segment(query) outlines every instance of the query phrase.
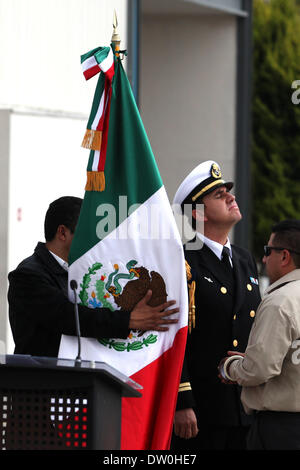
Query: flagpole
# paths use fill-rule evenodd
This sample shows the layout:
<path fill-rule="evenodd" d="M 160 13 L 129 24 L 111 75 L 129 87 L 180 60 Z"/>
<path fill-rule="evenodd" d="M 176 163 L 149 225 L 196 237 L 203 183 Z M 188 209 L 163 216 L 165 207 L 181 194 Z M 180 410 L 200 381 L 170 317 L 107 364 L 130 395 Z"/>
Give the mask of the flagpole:
<path fill-rule="evenodd" d="M 113 26 L 113 32 L 112 36 L 111 41 L 114 46 L 115 54 L 118 58 L 119 57 L 120 45 L 121 40 L 117 29 L 118 27 L 118 22 L 116 12 L 114 9 Z"/>

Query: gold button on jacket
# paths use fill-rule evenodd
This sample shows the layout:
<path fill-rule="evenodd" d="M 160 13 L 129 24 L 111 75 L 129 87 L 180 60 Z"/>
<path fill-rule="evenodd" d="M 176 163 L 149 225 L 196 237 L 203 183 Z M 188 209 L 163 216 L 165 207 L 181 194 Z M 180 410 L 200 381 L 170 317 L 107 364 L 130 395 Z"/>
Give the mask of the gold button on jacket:
<path fill-rule="evenodd" d="M 216 427 L 227 426 L 234 426 L 240 419 L 241 408 L 238 394 L 235 385 L 224 386 L 217 376 L 217 367 L 221 358 L 225 356 L 229 347 L 236 351 L 244 352 L 247 346 L 249 334 L 254 320 L 250 315 L 250 311 L 256 310 L 260 301 L 259 286 L 253 284 L 251 292 L 247 288 L 247 284 L 251 284 L 250 277 L 258 278 L 257 270 L 252 256 L 246 250 L 232 245 L 233 279 L 228 274 L 223 263 L 205 243 L 201 249 L 185 249 L 186 260 L 191 269 L 192 278 L 195 283 L 194 303 L 195 307 L 195 326 L 188 335 L 185 360 L 182 369 L 181 384 L 190 383 L 191 390 L 184 386 L 180 388 L 177 401 L 177 410 L 189 408 L 194 408 L 202 421 L 206 423 L 214 423 Z M 211 352 L 206 357 L 199 367 L 199 358 L 206 354 L 207 350 Z"/>

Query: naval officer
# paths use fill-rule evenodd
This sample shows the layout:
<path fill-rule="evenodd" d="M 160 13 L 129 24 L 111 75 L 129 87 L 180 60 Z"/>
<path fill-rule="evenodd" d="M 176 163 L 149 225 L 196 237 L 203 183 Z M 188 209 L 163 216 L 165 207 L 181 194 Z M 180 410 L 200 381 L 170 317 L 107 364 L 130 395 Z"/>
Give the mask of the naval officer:
<path fill-rule="evenodd" d="M 240 400 L 240 388 L 236 385 L 227 386 L 219 381 L 217 368 L 220 361 L 226 354 L 228 350 L 244 352 L 250 331 L 260 299 L 257 269 L 254 257 L 246 250 L 230 243 L 229 232 L 242 217 L 234 195 L 230 192 L 234 183 L 224 181 L 219 165 L 213 161 L 207 161 L 197 166 L 184 180 L 178 189 L 173 202 L 184 213 L 190 213 L 193 227 L 197 230 L 198 222 L 202 223 L 202 233 L 196 231 L 195 239 L 185 245 L 185 251 L 190 307 L 190 317 L 188 338 L 174 422 L 173 449 L 221 449 L 244 449 L 248 430 L 251 423 L 249 417 L 244 413 Z"/>

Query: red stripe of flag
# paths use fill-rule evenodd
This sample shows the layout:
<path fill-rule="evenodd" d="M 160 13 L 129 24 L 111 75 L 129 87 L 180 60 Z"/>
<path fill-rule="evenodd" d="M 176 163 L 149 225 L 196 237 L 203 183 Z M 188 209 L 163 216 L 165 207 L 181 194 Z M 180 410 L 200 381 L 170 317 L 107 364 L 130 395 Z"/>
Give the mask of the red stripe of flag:
<path fill-rule="evenodd" d="M 106 79 L 105 84 L 105 96 L 104 111 L 98 124 L 97 129 L 103 128 L 101 147 L 100 156 L 98 166 L 98 171 L 104 171 L 105 166 L 107 146 L 108 138 L 109 122 L 110 108 L 112 91 L 111 82 L 110 80 Z"/>
<path fill-rule="evenodd" d="M 114 67 L 114 61 L 112 65 L 105 73 L 106 76 L 111 82 L 114 75 L 115 72 Z"/>
<path fill-rule="evenodd" d="M 101 71 L 100 66 L 97 64 L 88 69 L 83 72 L 85 79 L 88 80 L 94 76 Z"/>
<path fill-rule="evenodd" d="M 183 359 L 182 351 L 185 349 L 187 332 L 187 326 L 178 331 L 174 340 L 173 346 L 164 353 L 157 359 L 130 377 L 132 379 L 143 386 L 142 397 L 138 398 L 122 398 L 121 445 L 121 450 L 168 450 L 170 446 L 174 417 L 181 374 Z M 182 357 L 181 363 L 177 362 L 179 357 Z"/>

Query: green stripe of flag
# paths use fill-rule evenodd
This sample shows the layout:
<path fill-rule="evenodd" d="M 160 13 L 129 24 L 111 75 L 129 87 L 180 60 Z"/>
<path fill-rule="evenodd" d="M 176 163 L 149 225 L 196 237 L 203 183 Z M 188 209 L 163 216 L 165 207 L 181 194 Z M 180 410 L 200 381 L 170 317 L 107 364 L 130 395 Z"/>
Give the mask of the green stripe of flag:
<path fill-rule="evenodd" d="M 115 74 L 113 79 L 107 150 L 105 170 L 106 188 L 104 192 L 94 192 L 86 191 L 78 223 L 70 251 L 69 262 L 71 264 L 100 241 L 96 233 L 96 227 L 101 218 L 95 214 L 100 204 L 112 204 L 115 208 L 117 225 L 125 220 L 126 215 L 119 210 L 119 196 L 127 196 L 128 208 L 134 204 L 142 204 L 158 190 L 163 184 L 155 161 L 154 156 L 132 93 L 130 85 L 121 63 L 119 59 L 115 63 Z"/>
<path fill-rule="evenodd" d="M 87 59 L 93 56 L 95 56 L 96 61 L 99 63 L 101 63 L 107 56 L 110 50 L 110 47 L 98 47 L 94 49 L 85 54 L 81 55 L 81 63 L 82 63 Z"/>

